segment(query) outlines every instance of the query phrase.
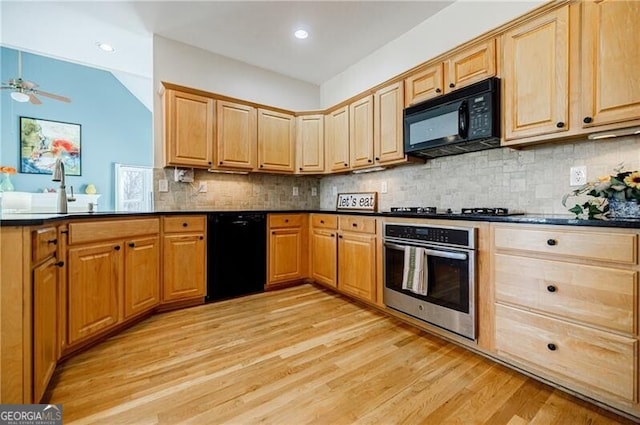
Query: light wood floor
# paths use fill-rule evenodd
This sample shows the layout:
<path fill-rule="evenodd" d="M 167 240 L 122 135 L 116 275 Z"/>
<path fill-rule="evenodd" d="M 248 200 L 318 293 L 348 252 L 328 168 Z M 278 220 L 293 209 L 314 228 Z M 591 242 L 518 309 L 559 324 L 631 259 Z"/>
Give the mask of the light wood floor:
<path fill-rule="evenodd" d="M 327 291 L 308 285 L 157 315 L 60 365 L 47 395 L 52 403 L 62 403 L 65 424 L 220 424 L 384 424 L 628 424 L 632 422 L 538 382 L 475 354 Z"/>

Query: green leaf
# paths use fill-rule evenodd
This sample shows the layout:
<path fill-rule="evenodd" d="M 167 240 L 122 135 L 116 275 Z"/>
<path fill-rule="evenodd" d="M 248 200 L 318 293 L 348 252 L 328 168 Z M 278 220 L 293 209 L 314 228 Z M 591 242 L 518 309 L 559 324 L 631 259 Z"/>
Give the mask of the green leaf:
<path fill-rule="evenodd" d="M 583 212 L 583 208 L 579 205 L 576 204 L 575 206 L 568 210 L 571 212 L 575 214 L 577 219 Z"/>

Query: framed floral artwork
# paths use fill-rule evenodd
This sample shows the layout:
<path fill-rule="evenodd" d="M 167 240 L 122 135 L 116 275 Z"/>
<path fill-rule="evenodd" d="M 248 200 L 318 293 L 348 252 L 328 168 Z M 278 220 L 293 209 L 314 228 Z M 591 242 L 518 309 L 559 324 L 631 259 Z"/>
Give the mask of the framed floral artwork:
<path fill-rule="evenodd" d="M 64 163 L 66 175 L 81 176 L 81 124 L 61 122 L 28 117 L 20 117 L 20 173 L 52 174 L 56 160 L 60 157 Z"/>

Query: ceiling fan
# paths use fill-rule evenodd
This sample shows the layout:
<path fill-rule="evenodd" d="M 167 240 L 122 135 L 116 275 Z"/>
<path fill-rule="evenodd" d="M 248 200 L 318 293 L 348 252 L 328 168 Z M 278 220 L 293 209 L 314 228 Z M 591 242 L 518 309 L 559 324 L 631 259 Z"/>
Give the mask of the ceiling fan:
<path fill-rule="evenodd" d="M 68 103 L 72 101 L 69 98 L 55 94 L 43 91 L 38 89 L 38 84 L 22 79 L 22 59 L 21 52 L 18 50 L 18 77 L 2 83 L 0 89 L 10 89 L 14 91 L 11 94 L 12 99 L 18 102 L 29 102 L 35 105 L 39 105 L 43 103 L 36 95 L 42 96 Z"/>

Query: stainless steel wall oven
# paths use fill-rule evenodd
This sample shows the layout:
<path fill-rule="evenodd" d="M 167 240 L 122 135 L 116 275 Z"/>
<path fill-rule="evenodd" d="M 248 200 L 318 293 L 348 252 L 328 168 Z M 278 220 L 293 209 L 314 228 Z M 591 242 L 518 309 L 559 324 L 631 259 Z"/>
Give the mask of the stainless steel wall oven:
<path fill-rule="evenodd" d="M 406 314 L 473 340 L 476 340 L 476 229 L 472 227 L 457 227 L 430 225 L 387 223 L 384 227 L 384 287 L 383 298 L 385 305 Z M 410 280 L 415 286 L 407 283 L 408 275 Z"/>

